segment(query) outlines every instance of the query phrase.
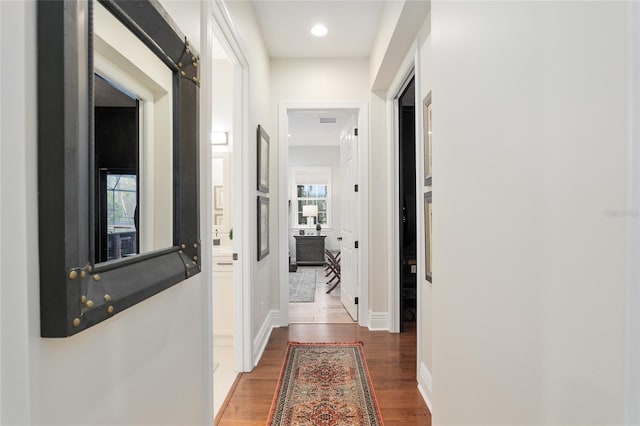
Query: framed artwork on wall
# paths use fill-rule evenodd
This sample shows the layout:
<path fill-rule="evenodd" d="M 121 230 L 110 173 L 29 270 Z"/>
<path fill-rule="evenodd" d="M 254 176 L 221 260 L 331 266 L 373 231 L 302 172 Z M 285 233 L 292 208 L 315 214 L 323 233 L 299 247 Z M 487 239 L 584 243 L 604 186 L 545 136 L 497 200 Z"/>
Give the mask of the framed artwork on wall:
<path fill-rule="evenodd" d="M 432 283 L 432 192 L 430 191 L 424 193 L 424 221 L 425 249 L 425 264 L 426 280 Z"/>
<path fill-rule="evenodd" d="M 214 216 L 214 225 L 219 226 L 223 225 L 224 215 L 221 213 L 215 213 Z"/>
<path fill-rule="evenodd" d="M 258 196 L 257 200 L 258 220 L 257 218 L 258 252 L 258 262 L 269 254 L 269 198 L 262 196 Z"/>
<path fill-rule="evenodd" d="M 269 152 L 270 138 L 262 126 L 258 124 L 257 135 L 257 152 L 258 156 L 257 163 L 257 190 L 264 193 L 269 193 Z"/>
<path fill-rule="evenodd" d="M 423 124 L 424 130 L 423 134 L 424 140 L 424 185 L 428 186 L 432 185 L 432 109 L 431 92 L 429 92 L 423 102 Z"/>
<path fill-rule="evenodd" d="M 224 207 L 223 190 L 223 186 L 221 185 L 214 185 L 214 209 L 217 210 L 222 210 Z"/>

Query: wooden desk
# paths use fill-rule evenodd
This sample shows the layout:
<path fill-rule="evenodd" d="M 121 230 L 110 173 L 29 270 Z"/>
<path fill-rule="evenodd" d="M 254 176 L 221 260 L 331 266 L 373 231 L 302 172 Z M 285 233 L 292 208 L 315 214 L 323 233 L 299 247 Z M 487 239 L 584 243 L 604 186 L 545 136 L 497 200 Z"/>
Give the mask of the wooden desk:
<path fill-rule="evenodd" d="M 296 240 L 296 264 L 301 266 L 308 265 L 314 265 L 321 266 L 325 264 L 325 259 L 324 255 L 325 247 L 325 240 L 326 236 L 320 236 L 306 235 L 304 236 L 293 236 Z"/>

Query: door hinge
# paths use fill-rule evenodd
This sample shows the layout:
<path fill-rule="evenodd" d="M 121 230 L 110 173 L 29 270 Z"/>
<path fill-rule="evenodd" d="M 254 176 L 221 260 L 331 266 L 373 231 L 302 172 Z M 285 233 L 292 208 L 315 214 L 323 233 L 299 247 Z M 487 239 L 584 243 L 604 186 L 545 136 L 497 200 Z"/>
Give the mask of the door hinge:
<path fill-rule="evenodd" d="M 357 305 L 359 304 L 359 298 L 357 297 L 355 297 L 354 304 Z"/>
<path fill-rule="evenodd" d="M 355 241 L 354 245 L 356 249 L 359 248 L 359 241 Z"/>
<path fill-rule="evenodd" d="M 238 253 L 233 253 L 232 258 L 234 261 L 238 260 Z"/>
<path fill-rule="evenodd" d="M 354 136 L 358 136 L 358 128 L 354 128 Z"/>
<path fill-rule="evenodd" d="M 359 186 L 360 185 L 356 184 L 354 186 L 354 192 L 359 192 Z"/>

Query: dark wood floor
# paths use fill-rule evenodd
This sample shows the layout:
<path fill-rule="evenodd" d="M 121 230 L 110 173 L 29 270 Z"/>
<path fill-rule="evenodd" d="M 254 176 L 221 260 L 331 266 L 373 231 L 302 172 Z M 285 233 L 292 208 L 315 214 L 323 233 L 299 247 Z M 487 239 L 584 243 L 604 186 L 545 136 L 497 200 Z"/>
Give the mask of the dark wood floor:
<path fill-rule="evenodd" d="M 292 324 L 288 327 L 274 329 L 259 365 L 250 373 L 241 374 L 229 399 L 221 408 L 217 420 L 219 425 L 265 425 L 286 350 L 287 341 L 310 342 L 345 342 L 362 341 L 376 396 L 386 425 L 431 425 L 431 415 L 417 389 L 416 374 L 416 335 L 414 326 L 409 325 L 407 333 L 394 334 L 383 331 L 372 332 L 353 324 Z"/>

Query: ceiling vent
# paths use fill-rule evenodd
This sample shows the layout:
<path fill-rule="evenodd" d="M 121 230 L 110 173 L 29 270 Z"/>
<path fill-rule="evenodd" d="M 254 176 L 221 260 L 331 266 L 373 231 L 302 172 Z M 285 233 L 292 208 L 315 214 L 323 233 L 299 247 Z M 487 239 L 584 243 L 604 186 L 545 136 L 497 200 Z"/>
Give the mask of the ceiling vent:
<path fill-rule="evenodd" d="M 318 120 L 320 120 L 320 124 L 334 124 L 336 123 L 336 119 L 335 117 L 331 117 L 325 118 L 322 117 Z"/>

